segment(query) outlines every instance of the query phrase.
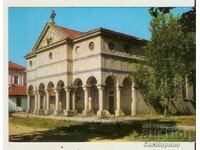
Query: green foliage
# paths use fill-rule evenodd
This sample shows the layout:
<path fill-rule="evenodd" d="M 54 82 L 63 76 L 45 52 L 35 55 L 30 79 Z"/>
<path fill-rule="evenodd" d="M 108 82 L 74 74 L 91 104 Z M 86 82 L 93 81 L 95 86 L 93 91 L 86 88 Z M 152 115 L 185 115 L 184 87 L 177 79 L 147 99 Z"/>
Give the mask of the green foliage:
<path fill-rule="evenodd" d="M 180 23 L 180 17 L 178 16 L 176 17 L 169 13 L 169 14 L 160 13 L 156 15 L 158 16 L 153 18 L 150 24 L 150 30 L 152 35 L 151 39 L 144 48 L 144 51 L 146 60 L 145 64 L 138 66 L 134 75 L 138 89 L 150 103 L 154 105 L 158 105 L 162 107 L 166 114 L 168 104 L 170 100 L 176 98 L 176 92 L 180 91 L 181 85 L 182 80 L 190 73 L 194 70 L 195 66 L 195 33 L 186 34 L 183 32 Z"/>
<path fill-rule="evenodd" d="M 149 9 L 149 14 L 154 17 L 156 17 L 161 13 L 165 14 L 169 13 L 172 8 L 173 10 L 173 7 L 153 7 Z"/>

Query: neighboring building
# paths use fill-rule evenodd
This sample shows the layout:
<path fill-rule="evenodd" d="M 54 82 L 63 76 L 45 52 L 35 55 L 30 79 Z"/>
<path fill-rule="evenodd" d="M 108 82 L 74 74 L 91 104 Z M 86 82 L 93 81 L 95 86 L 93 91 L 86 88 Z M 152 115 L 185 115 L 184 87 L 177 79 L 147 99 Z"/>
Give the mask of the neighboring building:
<path fill-rule="evenodd" d="M 134 87 L 134 81 L 131 74 L 138 62 L 144 59 L 143 53 L 141 47 L 145 45 L 147 41 L 136 37 L 101 28 L 95 29 L 88 32 L 81 32 L 58 26 L 53 22 L 47 23 L 31 52 L 26 55 L 27 63 L 27 89 L 28 93 L 27 97 L 28 105 L 28 111 L 40 114 L 61 114 L 70 115 L 78 113 L 81 113 L 85 115 L 92 114 L 96 114 L 102 117 L 106 115 L 111 115 L 120 116 L 124 115 L 149 114 L 156 112 L 149 104 L 146 104 L 141 95 Z"/>
<path fill-rule="evenodd" d="M 25 73 L 26 68 L 20 65 L 16 64 L 12 62 L 9 62 L 9 112 L 22 111 L 26 111 L 27 107 L 27 103 L 26 88 L 26 71 Z"/>

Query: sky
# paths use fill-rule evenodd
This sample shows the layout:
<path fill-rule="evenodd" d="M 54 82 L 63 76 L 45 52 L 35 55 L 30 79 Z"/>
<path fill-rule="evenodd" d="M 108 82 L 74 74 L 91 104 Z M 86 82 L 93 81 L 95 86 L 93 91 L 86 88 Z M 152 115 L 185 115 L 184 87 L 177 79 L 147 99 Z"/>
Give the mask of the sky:
<path fill-rule="evenodd" d="M 90 8 L 83 7 L 53 8 L 21 8 L 9 8 L 9 16 L 8 20 L 9 38 L 8 44 L 9 50 L 9 60 L 13 62 L 21 65 L 26 66 L 26 61 L 24 57 L 27 53 L 31 52 L 32 49 L 47 22 L 51 21 L 49 16 L 50 16 L 52 10 L 55 10 L 56 14 L 57 14 L 55 18 L 56 25 L 62 26 L 68 28 L 74 29 L 79 31 L 86 32 L 93 29 L 101 27 L 124 33 L 130 35 L 136 36 L 140 38 L 150 39 L 151 34 L 149 31 L 149 24 L 152 18 L 149 14 L 148 11 L 149 8 L 138 8 L 134 7 L 126 8 Z M 171 11 L 175 15 L 180 15 L 185 12 L 191 9 L 189 8 L 176 8 Z"/>

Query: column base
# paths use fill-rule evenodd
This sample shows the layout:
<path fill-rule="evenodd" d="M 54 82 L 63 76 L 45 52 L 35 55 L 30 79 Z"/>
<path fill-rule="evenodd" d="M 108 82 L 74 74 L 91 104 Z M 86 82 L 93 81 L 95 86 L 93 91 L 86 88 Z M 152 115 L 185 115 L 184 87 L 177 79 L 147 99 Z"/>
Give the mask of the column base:
<path fill-rule="evenodd" d="M 106 110 L 101 110 L 100 112 L 100 109 L 97 113 L 97 116 L 101 118 L 106 118 L 110 117 L 110 113 Z"/>
<path fill-rule="evenodd" d="M 49 110 L 45 110 L 44 113 L 45 115 L 49 115 Z"/>
<path fill-rule="evenodd" d="M 77 114 L 77 110 L 72 110 L 73 115 L 76 115 Z"/>
<path fill-rule="evenodd" d="M 35 108 L 33 111 L 34 114 L 37 114 L 37 110 Z"/>
<path fill-rule="evenodd" d="M 53 115 L 55 115 L 55 116 L 59 114 L 58 110 L 54 110 Z"/>
<path fill-rule="evenodd" d="M 115 116 L 118 117 L 124 116 L 124 114 L 123 110 L 115 110 Z"/>
<path fill-rule="evenodd" d="M 66 110 L 64 110 L 64 115 L 68 116 L 72 116 L 73 115 L 73 111 L 69 110 L 64 109 Z"/>
<path fill-rule="evenodd" d="M 131 115 L 132 116 L 136 116 L 136 112 L 132 112 Z"/>
<path fill-rule="evenodd" d="M 88 110 L 83 110 L 82 114 L 83 116 L 87 116 L 89 114 Z"/>

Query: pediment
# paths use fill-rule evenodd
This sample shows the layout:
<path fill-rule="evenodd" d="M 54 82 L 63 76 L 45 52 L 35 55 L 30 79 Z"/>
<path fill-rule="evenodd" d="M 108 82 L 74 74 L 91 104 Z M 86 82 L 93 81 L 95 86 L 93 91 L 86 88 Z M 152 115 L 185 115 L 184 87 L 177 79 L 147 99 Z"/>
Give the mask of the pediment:
<path fill-rule="evenodd" d="M 36 45 L 35 45 L 33 50 L 36 50 L 43 47 L 47 46 L 60 41 L 66 38 L 55 28 L 50 25 L 47 25 L 44 29 L 39 38 L 37 41 Z"/>

